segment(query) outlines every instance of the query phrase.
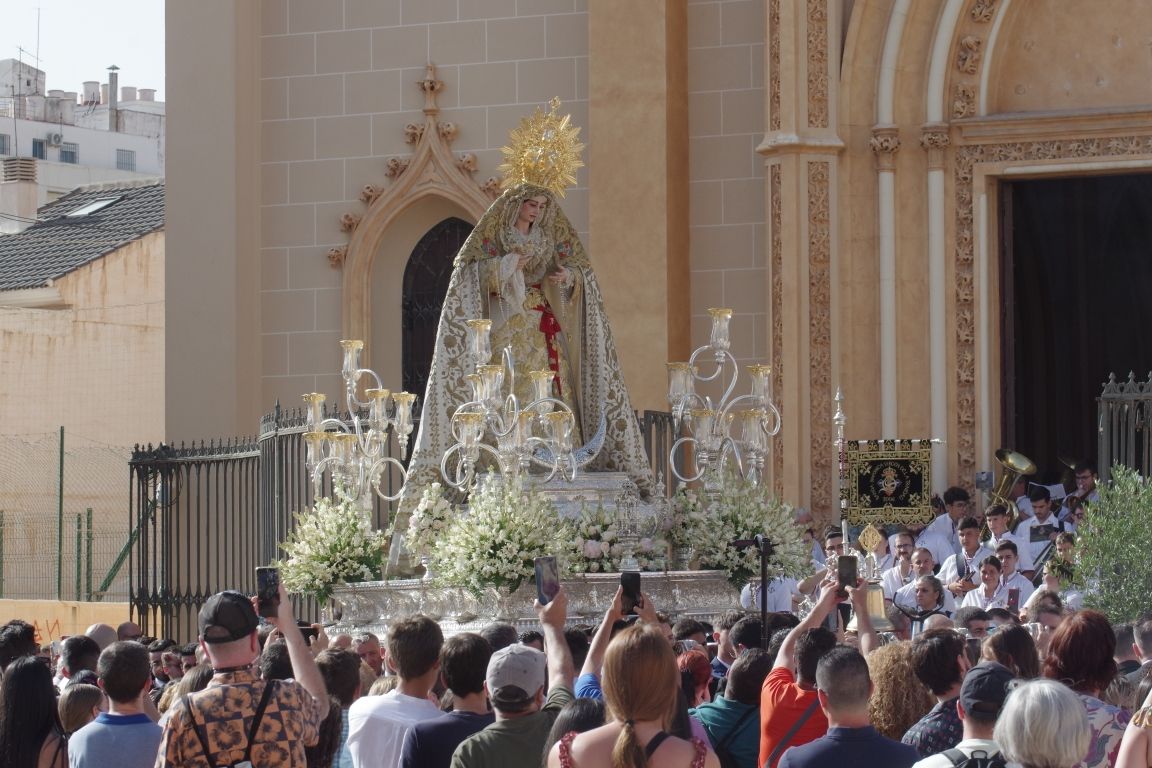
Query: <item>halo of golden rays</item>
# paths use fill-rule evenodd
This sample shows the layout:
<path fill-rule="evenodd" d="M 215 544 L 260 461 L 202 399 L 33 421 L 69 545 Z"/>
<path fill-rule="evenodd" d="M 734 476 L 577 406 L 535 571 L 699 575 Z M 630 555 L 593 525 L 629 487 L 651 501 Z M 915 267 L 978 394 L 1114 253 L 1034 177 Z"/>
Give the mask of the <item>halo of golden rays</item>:
<path fill-rule="evenodd" d="M 549 103 L 549 111 L 545 112 L 538 106 L 532 116 L 523 118 L 518 126 L 510 132 L 509 144 L 501 149 L 505 159 L 498 169 L 503 175 L 502 186 L 506 189 L 525 183 L 546 189 L 563 198 L 566 188 L 576 183 L 575 171 L 585 164 L 579 159 L 584 145 L 578 141 L 579 128 L 570 124 L 571 115 L 557 115 L 561 101 L 554 97 Z"/>

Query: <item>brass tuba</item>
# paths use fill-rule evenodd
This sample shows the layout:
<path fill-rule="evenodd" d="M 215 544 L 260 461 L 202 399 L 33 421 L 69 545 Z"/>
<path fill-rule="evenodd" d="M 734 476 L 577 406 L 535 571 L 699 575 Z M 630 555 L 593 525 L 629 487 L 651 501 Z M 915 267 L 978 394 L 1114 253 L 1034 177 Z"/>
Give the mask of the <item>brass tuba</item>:
<path fill-rule="evenodd" d="M 1019 510 L 1014 500 L 1008 497 L 1012 489 L 1021 476 L 1032 476 L 1038 470 L 1034 462 L 1024 455 L 1009 449 L 1001 448 L 995 452 L 996 461 L 1001 465 L 1002 471 L 998 482 L 989 493 L 989 503 L 986 508 L 999 505 L 1008 509 L 1008 529 L 1014 532 L 1020 520 Z M 987 540 L 992 537 L 986 521 L 981 532 L 981 540 Z"/>

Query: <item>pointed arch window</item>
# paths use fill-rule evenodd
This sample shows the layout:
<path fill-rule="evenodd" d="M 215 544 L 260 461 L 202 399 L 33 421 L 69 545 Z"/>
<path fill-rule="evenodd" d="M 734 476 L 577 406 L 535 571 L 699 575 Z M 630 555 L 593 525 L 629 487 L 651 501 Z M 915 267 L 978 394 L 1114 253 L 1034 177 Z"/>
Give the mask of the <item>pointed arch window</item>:
<path fill-rule="evenodd" d="M 402 319 L 402 351 L 403 385 L 405 390 L 424 395 L 431 364 L 441 310 L 450 280 L 454 258 L 473 228 L 472 223 L 453 217 L 444 220 L 430 229 L 421 239 L 413 250 L 404 271 Z"/>

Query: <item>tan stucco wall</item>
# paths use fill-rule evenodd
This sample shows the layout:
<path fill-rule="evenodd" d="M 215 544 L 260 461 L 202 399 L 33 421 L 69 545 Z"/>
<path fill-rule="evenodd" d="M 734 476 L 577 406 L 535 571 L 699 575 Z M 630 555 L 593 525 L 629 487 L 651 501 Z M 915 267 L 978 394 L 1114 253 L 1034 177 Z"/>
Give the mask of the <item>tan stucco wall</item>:
<path fill-rule="evenodd" d="M 259 50 L 259 3 L 224 0 L 190 3 L 169 0 L 166 4 L 167 92 L 166 226 L 170 244 L 167 255 L 168 289 L 166 296 L 166 390 L 170 407 L 166 412 L 165 437 L 170 440 L 209 439 L 254 432 L 264 405 L 260 402 L 259 291 L 261 226 L 258 163 L 260 155 L 258 69 Z"/>
<path fill-rule="evenodd" d="M 103 623 L 116 628 L 120 623 L 130 620 L 130 607 L 128 603 L 92 603 L 68 601 L 14 600 L 0 600 L 0 615 L 11 618 L 18 618 L 35 626 L 37 643 L 41 645 L 70 636 L 83 634 L 88 627 L 97 623 Z"/>
<path fill-rule="evenodd" d="M 0 390 L 0 421 L 7 436 L 30 436 L 53 432 L 61 423 L 70 435 L 110 445 L 125 446 L 162 439 L 165 407 L 164 333 L 165 233 L 156 231 L 62 277 L 55 283 L 65 309 L 28 309 L 0 307 L 0 369 L 4 383 Z"/>

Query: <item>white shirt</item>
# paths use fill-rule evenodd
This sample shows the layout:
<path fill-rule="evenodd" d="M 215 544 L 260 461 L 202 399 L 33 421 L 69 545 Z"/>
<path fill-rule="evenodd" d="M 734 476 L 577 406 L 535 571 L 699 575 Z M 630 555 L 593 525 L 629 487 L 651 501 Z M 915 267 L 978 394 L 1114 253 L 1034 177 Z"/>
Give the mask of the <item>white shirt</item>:
<path fill-rule="evenodd" d="M 979 565 L 985 557 L 995 554 L 981 543 L 970 560 L 962 550 L 960 554 L 954 555 L 945 561 L 938 575 L 942 583 L 946 586 L 959 580 L 962 570 L 966 568 L 969 572 L 969 581 L 974 584 L 979 585 Z"/>
<path fill-rule="evenodd" d="M 355 768 L 396 768 L 399 764 L 404 739 L 408 731 L 419 722 L 439 718 L 445 715 L 430 701 L 401 694 L 395 690 L 381 696 L 365 696 L 354 702 L 348 713 L 349 729 L 347 744 Z"/>
<path fill-rule="evenodd" d="M 908 577 L 902 577 L 898 567 L 895 565 L 882 573 L 880 584 L 884 592 L 885 599 L 892 600 L 899 589 L 910 582 L 914 576 L 914 570 L 909 566 Z"/>
<path fill-rule="evenodd" d="M 965 739 L 957 744 L 955 748 L 965 753 L 968 757 L 972 757 L 973 752 L 980 750 L 986 752 L 989 756 L 1000 751 L 995 741 L 983 739 Z M 922 759 L 914 764 L 911 768 L 952 768 L 953 762 L 947 757 L 940 753 Z"/>
<path fill-rule="evenodd" d="M 793 612 L 792 595 L 800 596 L 797 580 L 789 577 L 778 577 L 768 582 L 767 595 L 767 611 L 772 612 Z M 758 590 L 753 590 L 751 583 L 745 585 L 741 591 L 740 600 L 741 607 L 747 610 L 759 610 L 760 606 Z"/>
<path fill-rule="evenodd" d="M 953 553 L 959 550 L 959 544 L 957 536 L 956 524 L 946 512 L 936 517 L 934 521 L 925 528 L 922 534 L 930 532 L 948 541 Z M 947 556 L 939 558 L 936 562 L 942 562 Z"/>
<path fill-rule="evenodd" d="M 1020 589 L 1020 596 L 1017 611 L 1026 604 L 1035 591 L 1035 587 L 1033 583 L 1016 570 L 1011 576 L 1004 581 L 1007 588 L 1016 588 Z"/>
<path fill-rule="evenodd" d="M 934 563 L 942 563 L 955 552 L 959 544 L 955 536 L 947 537 L 943 534 L 930 528 L 926 528 L 916 540 L 915 547 L 928 549 L 933 555 Z M 947 521 L 947 515 L 942 517 Z"/>
<path fill-rule="evenodd" d="M 1034 563 L 1031 553 L 1031 547 L 1027 529 L 1015 534 L 1007 531 L 999 537 L 993 536 L 986 545 L 994 550 L 1004 541 L 1011 541 L 1016 544 L 1018 557 L 1017 569 L 1021 571 L 1034 571 Z"/>
<path fill-rule="evenodd" d="M 1029 543 L 1029 553 L 1033 563 L 1039 558 L 1047 547 L 1055 544 L 1043 533 L 1039 529 L 1047 530 L 1048 525 L 1052 528 L 1048 533 L 1054 532 L 1058 533 L 1064 530 L 1065 525 L 1060 522 L 1055 514 L 1050 514 L 1043 523 L 1034 518 L 1024 522 L 1017 528 L 1016 535 L 1026 538 Z M 1034 536 L 1040 537 L 1033 541 Z"/>
<path fill-rule="evenodd" d="M 895 594 L 893 601 L 895 604 L 911 610 L 917 610 L 917 606 L 915 593 L 916 581 L 918 577 L 914 577 L 912 581 L 899 589 Z M 956 604 L 953 595 L 945 589 L 943 593 L 944 597 L 942 610 L 950 614 L 954 613 L 956 609 Z"/>

